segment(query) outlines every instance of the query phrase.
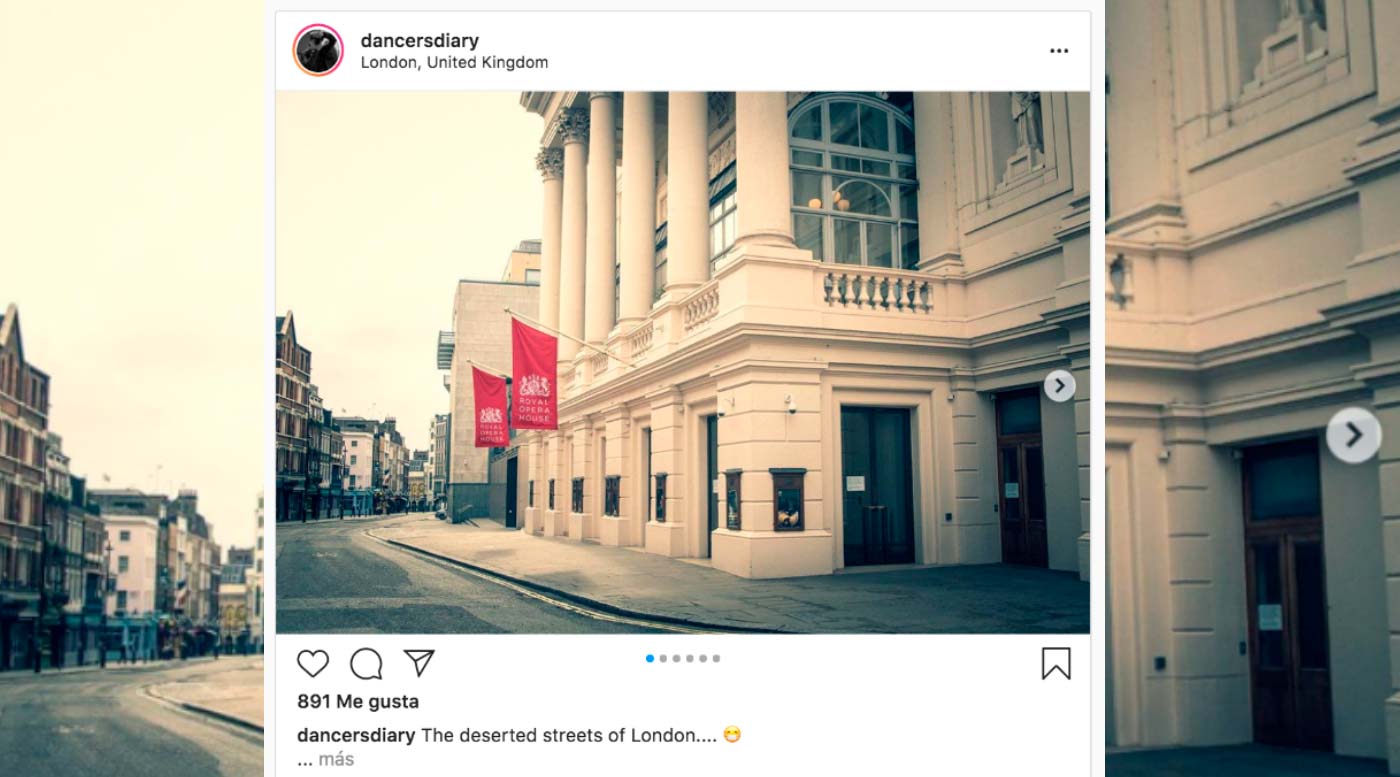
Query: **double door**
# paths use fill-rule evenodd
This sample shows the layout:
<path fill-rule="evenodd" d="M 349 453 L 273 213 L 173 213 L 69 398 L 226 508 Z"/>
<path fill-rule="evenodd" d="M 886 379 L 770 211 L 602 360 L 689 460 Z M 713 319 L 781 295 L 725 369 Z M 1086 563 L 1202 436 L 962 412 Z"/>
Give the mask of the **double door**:
<path fill-rule="evenodd" d="M 913 498 L 912 493 L 910 411 L 904 408 L 843 407 L 841 411 L 844 564 L 848 566 L 911 563 L 915 562 Z"/>
<path fill-rule="evenodd" d="M 1043 450 L 1041 437 L 1038 389 L 997 395 L 998 438 L 998 509 L 1000 516 L 1003 563 L 1040 567 L 1048 567 L 1048 549 Z"/>
<path fill-rule="evenodd" d="M 1254 736 L 1262 744 L 1330 751 L 1333 747 L 1333 723 L 1331 699 L 1328 620 L 1318 447 L 1313 439 L 1251 447 L 1244 451 L 1244 504 L 1247 596 Z"/>

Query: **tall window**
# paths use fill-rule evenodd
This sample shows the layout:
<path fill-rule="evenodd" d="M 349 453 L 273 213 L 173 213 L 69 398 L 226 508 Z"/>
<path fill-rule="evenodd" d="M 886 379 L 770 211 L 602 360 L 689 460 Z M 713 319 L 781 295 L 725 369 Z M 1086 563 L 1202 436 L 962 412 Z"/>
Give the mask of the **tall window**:
<path fill-rule="evenodd" d="M 913 269 L 918 260 L 917 203 L 913 125 L 910 116 L 912 95 L 892 92 L 888 100 L 857 94 L 818 95 L 803 102 L 790 116 L 790 131 L 794 237 L 799 247 L 811 250 L 818 261 Z"/>
<path fill-rule="evenodd" d="M 736 183 L 735 166 L 730 163 L 709 185 L 709 236 L 710 274 L 712 278 L 719 260 L 725 256 L 734 245 L 737 230 L 736 215 Z"/>
<path fill-rule="evenodd" d="M 665 289 L 667 280 L 667 225 L 663 223 L 655 232 L 654 277 L 653 302 L 660 299 Z"/>

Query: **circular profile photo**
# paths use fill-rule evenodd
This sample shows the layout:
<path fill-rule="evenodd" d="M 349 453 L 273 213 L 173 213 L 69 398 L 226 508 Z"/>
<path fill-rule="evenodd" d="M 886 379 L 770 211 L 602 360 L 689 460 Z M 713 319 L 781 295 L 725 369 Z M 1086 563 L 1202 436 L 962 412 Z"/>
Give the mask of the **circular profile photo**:
<path fill-rule="evenodd" d="M 339 35 L 333 28 L 323 24 L 312 24 L 302 29 L 296 36 L 294 47 L 294 53 L 297 64 L 307 74 L 318 77 L 328 75 L 339 67 L 344 53 Z"/>

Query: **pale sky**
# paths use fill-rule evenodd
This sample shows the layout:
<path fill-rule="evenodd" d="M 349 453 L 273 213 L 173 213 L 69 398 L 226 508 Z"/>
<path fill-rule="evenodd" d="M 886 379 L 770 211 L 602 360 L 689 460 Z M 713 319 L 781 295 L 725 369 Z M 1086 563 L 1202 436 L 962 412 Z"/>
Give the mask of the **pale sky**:
<path fill-rule="evenodd" d="M 50 427 L 61 435 L 75 471 L 96 488 L 127 486 L 172 494 L 181 486 L 195 488 L 220 545 L 251 545 L 255 536 L 254 508 L 264 482 L 264 265 L 261 46 L 233 42 L 262 40 L 262 5 L 166 2 L 72 4 L 4 1 L 0 8 L 0 305 L 18 304 L 26 357 L 52 377 Z M 212 34 L 201 43 L 190 36 L 202 30 Z"/>
<path fill-rule="evenodd" d="M 334 413 L 396 417 L 407 446 L 427 450 L 431 416 L 448 410 L 448 396 L 436 365 L 437 331 L 451 329 L 456 281 L 462 278 L 500 280 L 510 250 L 522 240 L 540 237 L 542 186 L 535 162 L 543 120 L 520 106 L 518 93 L 330 93 L 284 92 L 277 97 L 277 302 L 278 314 L 294 311 L 299 342 L 312 351 L 312 381 Z"/>

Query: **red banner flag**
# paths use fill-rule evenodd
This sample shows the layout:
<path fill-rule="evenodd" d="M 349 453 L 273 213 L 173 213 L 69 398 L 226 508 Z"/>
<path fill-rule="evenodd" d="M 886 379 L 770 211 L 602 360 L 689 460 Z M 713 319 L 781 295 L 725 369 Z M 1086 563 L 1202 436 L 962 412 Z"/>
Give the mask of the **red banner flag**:
<path fill-rule="evenodd" d="M 515 395 L 511 415 L 512 426 L 517 429 L 531 429 L 554 430 L 558 428 L 556 371 L 557 361 L 557 338 L 512 319 L 513 382 L 515 387 Z"/>
<path fill-rule="evenodd" d="M 505 378 L 485 372 L 474 366 L 472 370 L 476 419 L 475 428 L 475 447 L 505 447 L 509 441 L 506 420 L 507 390 Z"/>

